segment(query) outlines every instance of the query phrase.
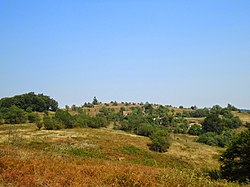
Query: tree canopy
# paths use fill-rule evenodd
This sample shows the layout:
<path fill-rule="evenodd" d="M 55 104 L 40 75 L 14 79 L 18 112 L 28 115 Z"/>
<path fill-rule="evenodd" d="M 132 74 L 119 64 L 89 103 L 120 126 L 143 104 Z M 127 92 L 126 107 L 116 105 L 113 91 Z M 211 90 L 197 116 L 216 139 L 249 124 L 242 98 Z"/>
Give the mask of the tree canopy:
<path fill-rule="evenodd" d="M 229 147 L 223 154 L 220 160 L 222 161 L 221 171 L 222 177 L 227 179 L 231 181 L 248 182 L 250 181 L 250 133 L 249 129 L 240 134 L 234 139 Z"/>
<path fill-rule="evenodd" d="M 58 109 L 58 102 L 48 96 L 41 94 L 37 94 L 37 96 L 34 92 L 30 92 L 30 93 L 23 94 L 21 95 L 17 95 L 13 97 L 9 97 L 3 98 L 0 100 L 0 108 L 9 108 L 14 105 L 21 109 L 25 110 L 26 111 L 32 111 L 43 112 L 48 110 L 55 111 Z"/>

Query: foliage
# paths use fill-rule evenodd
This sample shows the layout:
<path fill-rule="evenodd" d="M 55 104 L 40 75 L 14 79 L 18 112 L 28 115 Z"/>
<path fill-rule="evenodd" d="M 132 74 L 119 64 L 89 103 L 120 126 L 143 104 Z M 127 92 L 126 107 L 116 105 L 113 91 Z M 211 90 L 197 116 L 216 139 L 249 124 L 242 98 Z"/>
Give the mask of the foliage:
<path fill-rule="evenodd" d="M 89 158 L 99 159 L 103 159 L 106 157 L 100 152 L 102 151 L 98 148 L 91 148 L 93 147 L 86 148 L 78 147 L 80 148 L 74 147 L 70 147 L 65 150 L 65 152 L 75 156 L 77 156 Z"/>
<path fill-rule="evenodd" d="M 56 111 L 58 108 L 58 102 L 48 96 L 41 94 L 36 95 L 34 92 L 30 92 L 30 93 L 23 94 L 8 98 L 2 98 L 0 101 L 0 108 L 9 108 L 14 105 L 26 111 L 34 111 L 43 112 L 47 110 L 49 110 Z"/>
<path fill-rule="evenodd" d="M 76 126 L 74 125 L 75 123 L 73 116 L 71 116 L 71 115 L 68 111 L 64 111 L 60 109 L 56 111 L 55 115 L 55 119 L 60 123 L 66 128 L 73 128 Z"/>
<path fill-rule="evenodd" d="M 202 124 L 203 130 L 205 132 L 213 132 L 218 133 L 218 134 L 222 132 L 224 128 L 222 122 L 222 121 L 218 114 L 210 114 L 209 116 L 205 118 Z"/>
<path fill-rule="evenodd" d="M 151 124 L 147 123 L 142 123 L 141 125 L 140 123 L 137 134 L 139 135 L 146 136 L 148 137 L 152 135 L 155 129 Z"/>
<path fill-rule="evenodd" d="M 94 105 L 98 105 L 98 101 L 96 97 L 96 95 L 93 99 L 92 104 Z"/>
<path fill-rule="evenodd" d="M 170 138 L 168 134 L 167 135 L 166 131 L 160 130 L 158 130 L 154 132 L 150 137 L 150 138 L 152 142 L 152 143 L 149 144 L 150 149 L 155 151 L 158 152 L 166 152 L 168 148 L 169 148 L 171 144 L 170 142 Z"/>
<path fill-rule="evenodd" d="M 200 135 L 197 141 L 198 142 L 203 143 L 209 145 L 215 146 L 224 147 L 229 144 L 232 140 L 234 136 L 235 135 L 233 131 L 229 130 L 225 131 L 221 134 L 220 135 L 215 133 L 216 132 L 208 132 Z"/>
<path fill-rule="evenodd" d="M 31 123 L 35 123 L 36 121 L 40 121 L 40 118 L 38 114 L 33 112 L 34 113 L 28 113 L 28 116 L 27 114 L 29 122 Z"/>
<path fill-rule="evenodd" d="M 196 124 L 195 124 L 193 125 L 192 125 L 188 131 L 188 134 L 195 135 L 200 135 L 202 132 L 202 127 Z"/>
<path fill-rule="evenodd" d="M 190 112 L 190 116 L 193 117 L 207 117 L 210 113 L 210 112 L 208 108 L 203 108 L 205 109 L 197 109 Z"/>
<path fill-rule="evenodd" d="M 231 181 L 248 182 L 250 181 L 250 131 L 246 130 L 240 134 L 233 140 L 231 145 L 229 147 L 222 155 L 220 160 L 222 161 L 221 171 L 222 177 Z"/>
<path fill-rule="evenodd" d="M 26 112 L 22 109 L 19 108 L 14 105 L 8 108 L 2 108 L 0 111 L 2 118 L 3 120 L 4 118 L 4 122 L 10 124 L 16 124 L 25 123 L 27 120 Z"/>
<path fill-rule="evenodd" d="M 108 122 L 106 118 L 105 117 L 97 116 L 95 117 L 89 118 L 92 120 L 89 120 L 88 127 L 94 128 L 107 127 L 109 123 Z"/>
<path fill-rule="evenodd" d="M 46 130 L 56 130 L 64 128 L 64 127 L 61 123 L 57 123 L 59 122 L 54 118 L 56 117 L 51 117 L 47 115 L 46 114 L 43 118 L 43 120 L 44 126 Z"/>

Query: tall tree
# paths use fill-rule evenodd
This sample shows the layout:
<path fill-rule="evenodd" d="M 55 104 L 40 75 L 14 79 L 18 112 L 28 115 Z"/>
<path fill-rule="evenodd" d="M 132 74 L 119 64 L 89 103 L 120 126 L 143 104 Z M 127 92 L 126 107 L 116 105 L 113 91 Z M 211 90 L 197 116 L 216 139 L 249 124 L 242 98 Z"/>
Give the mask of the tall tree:
<path fill-rule="evenodd" d="M 250 133 L 249 129 L 248 129 L 237 136 L 229 147 L 222 155 L 220 160 L 222 161 L 221 171 L 222 177 L 227 179 L 231 181 L 248 182 L 250 181 Z"/>
<path fill-rule="evenodd" d="M 98 101 L 95 95 L 92 102 L 93 105 L 98 105 Z"/>

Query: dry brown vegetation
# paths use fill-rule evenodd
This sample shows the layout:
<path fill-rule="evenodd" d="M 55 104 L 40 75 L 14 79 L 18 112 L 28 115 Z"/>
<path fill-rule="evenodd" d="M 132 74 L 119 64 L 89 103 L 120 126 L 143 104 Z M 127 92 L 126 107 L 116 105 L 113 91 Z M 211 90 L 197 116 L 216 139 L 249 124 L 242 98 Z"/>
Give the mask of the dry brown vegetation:
<path fill-rule="evenodd" d="M 219 148 L 198 144 L 194 142 L 196 137 L 185 135 L 173 135 L 173 144 L 167 153 L 158 153 L 150 151 L 147 145 L 150 142 L 148 138 L 113 130 L 108 128 L 100 129 L 92 129 L 88 128 L 51 131 L 44 130 L 38 131 L 34 125 L 28 124 L 11 126 L 7 125 L 0 126 L 0 181 L 2 186 L 108 186 L 239 186 L 235 183 L 229 183 L 225 181 L 213 181 L 203 172 L 208 169 L 217 169 L 219 166 L 217 159 L 222 150 Z"/>

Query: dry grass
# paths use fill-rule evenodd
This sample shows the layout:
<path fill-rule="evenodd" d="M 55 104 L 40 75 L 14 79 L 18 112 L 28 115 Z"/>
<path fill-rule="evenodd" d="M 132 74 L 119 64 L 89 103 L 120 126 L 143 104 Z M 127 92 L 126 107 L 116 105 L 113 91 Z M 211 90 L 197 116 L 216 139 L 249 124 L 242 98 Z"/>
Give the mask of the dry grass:
<path fill-rule="evenodd" d="M 248 113 L 244 113 L 234 112 L 233 111 L 234 115 L 239 116 L 239 117 L 243 123 L 247 123 L 246 122 L 250 123 L 250 114 Z"/>
<path fill-rule="evenodd" d="M 17 125 L 13 131 L 12 137 L 8 135 L 9 125 L 0 126 L 0 183 L 3 186 L 109 186 L 239 186 L 236 184 L 223 181 L 211 181 L 208 177 L 204 176 L 203 169 L 216 169 L 219 165 L 217 158 L 221 149 L 194 143 L 195 137 L 184 135 L 174 135 L 173 144 L 168 152 L 163 154 L 150 151 L 147 145 L 150 142 L 148 138 L 109 129 L 88 129 L 90 128 L 50 131 L 43 130 L 39 132 L 34 125 Z"/>

